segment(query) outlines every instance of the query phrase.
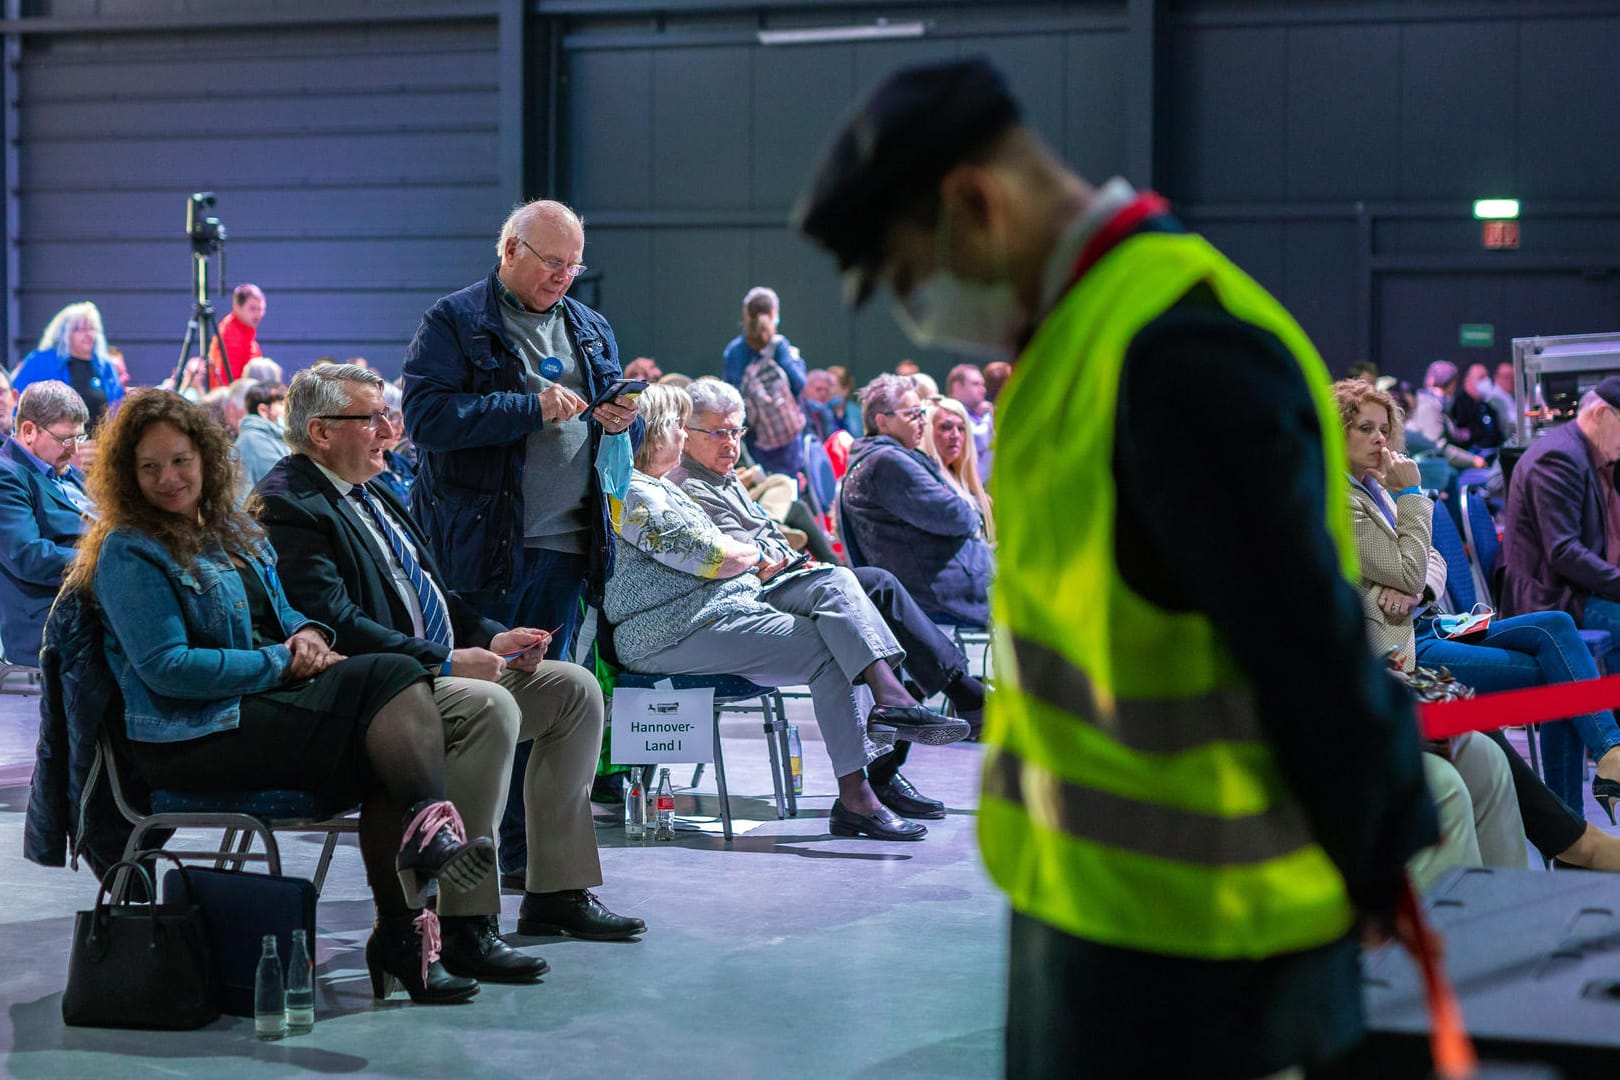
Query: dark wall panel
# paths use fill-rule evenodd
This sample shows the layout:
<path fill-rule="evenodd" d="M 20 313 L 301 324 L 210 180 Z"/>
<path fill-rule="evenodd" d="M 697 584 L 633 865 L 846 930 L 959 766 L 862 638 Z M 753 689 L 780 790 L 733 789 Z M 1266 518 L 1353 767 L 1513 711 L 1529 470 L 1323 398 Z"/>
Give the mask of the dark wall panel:
<path fill-rule="evenodd" d="M 1065 86 L 1063 128 L 1050 130 L 1050 138 L 1060 141 L 1066 158 L 1082 176 L 1097 182 L 1125 172 L 1127 155 L 1126 92 L 1128 55 L 1123 33 L 1086 33 L 1068 35 L 1065 44 L 1064 72 Z M 1131 182 L 1147 186 L 1154 178 L 1133 176 Z"/>
<path fill-rule="evenodd" d="M 103 310 L 109 340 L 124 348 L 136 379 L 155 382 L 172 370 L 190 310 L 191 259 L 184 231 L 185 195 L 192 190 L 213 190 L 228 231 L 226 285 L 249 279 L 265 288 L 269 303 L 260 338 L 266 353 L 294 369 L 323 354 L 363 355 L 391 375 L 426 306 L 488 271 L 503 207 L 498 172 L 496 23 L 321 26 L 25 38 L 19 75 L 19 320 L 10 343 L 13 363 L 35 344 L 40 329 L 66 301 L 91 297 Z M 215 301 L 221 317 L 229 311 L 229 296 Z"/>
<path fill-rule="evenodd" d="M 752 100 L 749 55 L 741 48 L 663 49 L 654 52 L 653 139 L 654 205 L 662 209 L 719 209 L 749 205 L 751 147 L 747 138 Z"/>
<path fill-rule="evenodd" d="M 1288 175 L 1285 136 L 1287 124 L 1286 29 L 1264 28 L 1181 30 L 1170 36 L 1172 45 L 1166 58 L 1170 91 L 1164 114 L 1169 170 L 1162 183 L 1167 192 L 1182 200 L 1199 203 L 1257 202 L 1282 200 Z"/>
<path fill-rule="evenodd" d="M 666 228 L 652 233 L 653 322 L 651 328 L 651 349 L 665 371 L 680 371 L 690 374 L 718 371 L 719 354 L 735 332 L 743 291 L 733 284 L 749 265 L 749 230 L 738 228 Z M 625 329 L 634 337 L 641 329 L 632 326 Z"/>
<path fill-rule="evenodd" d="M 579 208 L 604 209 L 648 208 L 653 203 L 653 57 L 648 49 L 575 53 L 568 58 L 567 111 L 565 166 L 570 170 L 568 186 L 572 198 Z"/>
<path fill-rule="evenodd" d="M 846 46 L 810 46 L 794 49 L 753 49 L 751 55 L 753 107 L 748 131 L 751 136 L 751 208 L 772 209 L 790 206 L 802 190 L 826 141 L 853 100 L 855 72 L 854 51 Z"/>
<path fill-rule="evenodd" d="M 1401 29 L 1401 83 L 1406 106 L 1401 115 L 1398 163 L 1401 170 L 1400 197 L 1417 199 L 1438 197 L 1464 199 L 1519 191 L 1515 157 L 1518 75 L 1518 27 L 1512 22 L 1418 24 Z"/>
<path fill-rule="evenodd" d="M 1287 196 L 1292 201 L 1393 198 L 1397 190 L 1400 92 L 1398 59 L 1399 29 L 1388 26 L 1300 28 L 1289 30 L 1287 46 L 1286 128 Z"/>
<path fill-rule="evenodd" d="M 1521 89 L 1519 178 L 1526 196 L 1574 199 L 1614 199 L 1617 188 L 1617 149 L 1620 145 L 1620 99 L 1615 90 L 1616 55 L 1620 55 L 1620 18 L 1592 19 L 1572 23 L 1566 20 L 1525 21 L 1522 28 L 1519 80 Z"/>

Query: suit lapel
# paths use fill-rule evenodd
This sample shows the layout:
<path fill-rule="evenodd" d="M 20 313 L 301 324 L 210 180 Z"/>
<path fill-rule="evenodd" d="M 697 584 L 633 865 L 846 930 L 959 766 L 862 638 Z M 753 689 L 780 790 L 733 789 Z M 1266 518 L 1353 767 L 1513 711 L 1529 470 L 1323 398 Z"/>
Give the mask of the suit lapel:
<path fill-rule="evenodd" d="M 1397 531 L 1379 507 L 1373 503 L 1371 494 L 1358 482 L 1352 479 L 1350 485 L 1352 497 L 1364 505 L 1365 512 L 1386 532 L 1393 537 L 1398 536 Z"/>

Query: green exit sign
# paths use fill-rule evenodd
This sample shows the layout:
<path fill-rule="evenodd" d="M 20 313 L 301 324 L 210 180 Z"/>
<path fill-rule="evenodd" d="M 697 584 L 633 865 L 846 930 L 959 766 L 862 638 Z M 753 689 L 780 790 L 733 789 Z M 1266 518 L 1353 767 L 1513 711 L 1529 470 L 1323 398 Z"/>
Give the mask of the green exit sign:
<path fill-rule="evenodd" d="M 1459 345 L 1464 347 L 1481 348 L 1491 347 L 1494 343 L 1494 326 L 1490 324 L 1459 324 Z"/>

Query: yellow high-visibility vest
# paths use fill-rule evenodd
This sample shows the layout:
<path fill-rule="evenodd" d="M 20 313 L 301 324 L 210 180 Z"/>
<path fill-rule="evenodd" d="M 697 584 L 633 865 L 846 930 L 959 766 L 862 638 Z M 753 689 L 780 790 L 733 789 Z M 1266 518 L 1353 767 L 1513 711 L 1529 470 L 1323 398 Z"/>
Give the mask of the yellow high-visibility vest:
<path fill-rule="evenodd" d="M 1129 237 L 1099 260 L 1060 301 L 1024 352 L 997 408 L 998 577 L 992 595 L 997 685 L 988 709 L 980 838 L 987 867 L 1016 910 L 1088 941 L 1157 953 L 1202 958 L 1259 958 L 1326 944 L 1348 932 L 1355 917 L 1342 876 L 1313 837 L 1262 735 L 1253 691 L 1207 617 L 1161 609 L 1134 592 L 1120 575 L 1115 551 L 1116 493 L 1113 471 L 1118 389 L 1127 349 L 1135 336 L 1199 283 L 1207 284 L 1228 314 L 1274 334 L 1292 352 L 1315 400 L 1324 437 L 1325 526 L 1336 543 L 1347 579 L 1358 574 L 1347 508 L 1346 457 L 1329 375 L 1303 331 L 1270 295 L 1200 237 L 1150 232 Z"/>

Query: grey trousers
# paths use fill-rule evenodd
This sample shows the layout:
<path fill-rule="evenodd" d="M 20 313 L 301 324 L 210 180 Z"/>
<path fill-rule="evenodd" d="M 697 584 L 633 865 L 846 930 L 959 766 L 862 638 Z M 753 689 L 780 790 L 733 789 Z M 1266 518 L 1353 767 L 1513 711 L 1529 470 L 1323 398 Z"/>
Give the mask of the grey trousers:
<path fill-rule="evenodd" d="M 1527 864 L 1526 840 L 1510 769 L 1502 749 L 1489 738 L 1471 733 L 1460 739 L 1451 762 L 1429 752 L 1422 755 L 1426 780 L 1438 810 L 1441 842 L 1416 854 L 1407 863 L 1415 889 L 1422 893 L 1446 870 L 1458 866 L 1498 866 L 1524 868 Z"/>
<path fill-rule="evenodd" d="M 636 671 L 652 674 L 735 674 L 769 686 L 808 684 L 818 725 L 835 775 L 842 777 L 858 772 L 890 747 L 877 747 L 866 737 L 865 722 L 873 700 L 864 686 L 855 686 L 852 681 L 875 661 L 884 660 L 896 666 L 905 655 L 849 570 L 839 567 L 792 581 L 761 594 L 777 611 L 724 618 L 694 630 L 678 642 L 635 662 Z"/>
<path fill-rule="evenodd" d="M 516 742 L 535 740 L 524 775 L 526 832 L 529 840 L 525 889 L 534 892 L 589 888 L 603 883 L 589 796 L 601 746 L 604 712 L 602 693 L 593 673 L 577 664 L 547 660 L 531 675 L 509 668 L 497 682 L 442 676 L 434 680 L 434 695 L 446 729 L 446 788 L 470 835 L 496 836 L 506 802 Z M 500 911 L 498 875 L 492 873 L 472 892 L 460 892 L 441 882 L 440 915 L 488 915 Z"/>

